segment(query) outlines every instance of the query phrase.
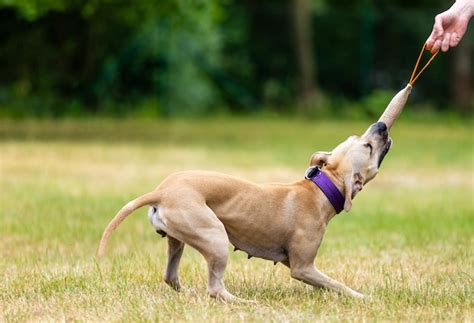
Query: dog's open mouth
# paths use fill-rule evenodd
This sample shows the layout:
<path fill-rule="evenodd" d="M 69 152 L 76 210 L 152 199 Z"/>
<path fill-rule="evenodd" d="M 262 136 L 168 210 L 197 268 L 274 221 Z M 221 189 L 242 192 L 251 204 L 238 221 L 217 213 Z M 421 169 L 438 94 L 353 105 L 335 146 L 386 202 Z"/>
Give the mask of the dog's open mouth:
<path fill-rule="evenodd" d="M 379 158 L 378 164 L 378 168 L 380 168 L 380 166 L 384 158 L 390 149 L 392 142 L 392 141 L 389 137 L 387 141 L 387 142 Z"/>

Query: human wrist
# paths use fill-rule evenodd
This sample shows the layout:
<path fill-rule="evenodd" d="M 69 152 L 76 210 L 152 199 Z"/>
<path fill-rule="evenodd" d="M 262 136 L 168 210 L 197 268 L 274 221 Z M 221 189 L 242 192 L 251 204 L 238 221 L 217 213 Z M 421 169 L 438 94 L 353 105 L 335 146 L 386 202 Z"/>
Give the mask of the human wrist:
<path fill-rule="evenodd" d="M 452 5 L 451 9 L 458 15 L 467 19 L 469 19 L 474 16 L 474 0 L 456 0 L 454 4 Z"/>

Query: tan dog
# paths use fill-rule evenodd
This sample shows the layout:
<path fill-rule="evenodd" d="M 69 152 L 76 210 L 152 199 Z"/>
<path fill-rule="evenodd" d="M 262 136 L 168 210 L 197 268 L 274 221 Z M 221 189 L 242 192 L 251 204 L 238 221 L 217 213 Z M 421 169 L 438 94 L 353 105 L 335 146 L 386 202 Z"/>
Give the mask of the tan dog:
<path fill-rule="evenodd" d="M 185 243 L 196 249 L 206 258 L 208 266 L 208 292 L 211 296 L 228 302 L 235 298 L 224 286 L 223 278 L 228 256 L 228 242 L 252 256 L 279 262 L 289 267 L 293 278 L 317 287 L 322 287 L 359 298 L 364 296 L 324 274 L 315 268 L 313 263 L 328 223 L 336 213 L 335 209 L 320 189 L 312 181 L 304 180 L 289 184 L 257 184 L 219 173 L 200 171 L 187 171 L 170 175 L 153 191 L 135 199 L 124 206 L 106 228 L 99 246 L 98 255 L 103 256 L 111 232 L 133 211 L 145 205 L 150 205 L 149 217 L 155 230 L 168 238 L 168 263 L 164 281 L 179 290 L 178 267 Z M 387 127 L 382 121 L 374 124 L 361 136 L 351 136 L 329 153 L 319 152 L 312 155 L 310 164 L 321 168 L 344 196 L 343 202 L 345 211 L 349 211 L 352 205 L 351 201 L 367 182 L 376 176 L 381 162 L 391 145 Z"/>

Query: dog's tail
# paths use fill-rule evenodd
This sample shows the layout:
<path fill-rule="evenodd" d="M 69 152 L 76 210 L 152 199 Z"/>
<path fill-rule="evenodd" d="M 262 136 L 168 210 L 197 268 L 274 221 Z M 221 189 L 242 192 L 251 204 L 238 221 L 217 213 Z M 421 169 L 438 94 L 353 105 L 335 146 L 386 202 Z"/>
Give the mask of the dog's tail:
<path fill-rule="evenodd" d="M 158 193 L 154 191 L 143 195 L 127 203 L 116 215 L 111 221 L 108 225 L 104 231 L 98 248 L 97 255 L 99 258 L 104 256 L 107 243 L 111 234 L 113 230 L 117 228 L 120 223 L 130 214 L 137 209 L 146 205 L 158 202 Z"/>

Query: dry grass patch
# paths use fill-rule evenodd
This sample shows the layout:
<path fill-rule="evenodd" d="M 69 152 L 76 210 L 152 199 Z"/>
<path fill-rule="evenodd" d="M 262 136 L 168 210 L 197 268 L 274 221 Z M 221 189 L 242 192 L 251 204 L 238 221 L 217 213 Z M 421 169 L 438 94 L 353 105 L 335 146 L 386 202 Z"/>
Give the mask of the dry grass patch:
<path fill-rule="evenodd" d="M 333 277 L 370 296 L 367 300 L 359 301 L 307 286 L 290 278 L 287 268 L 254 258 L 248 260 L 242 252 L 232 252 L 225 278 L 228 289 L 239 297 L 255 300 L 254 304 L 224 305 L 206 297 L 206 264 L 198 252 L 186 247 L 179 273 L 185 291 L 177 294 L 161 281 L 166 263 L 166 241 L 153 232 L 143 209 L 128 219 L 112 236 L 107 259 L 97 264 L 94 255 L 102 230 L 118 209 L 128 200 L 153 188 L 170 172 L 185 169 L 211 169 L 225 172 L 262 182 L 288 182 L 301 178 L 311 153 L 317 150 L 328 150 L 351 134 L 363 132 L 367 124 L 330 122 L 316 124 L 300 121 L 232 120 L 149 122 L 134 121 L 50 122 L 0 122 L 0 321 L 73 320 L 98 321 L 108 320 L 129 321 L 309 321 L 320 320 L 471 321 L 473 316 L 474 228 L 473 138 L 471 125 L 414 125 L 399 123 L 394 130 L 395 146 L 386 159 L 379 175 L 356 199 L 352 213 L 338 215 L 330 225 L 316 260 L 317 266 Z"/>

